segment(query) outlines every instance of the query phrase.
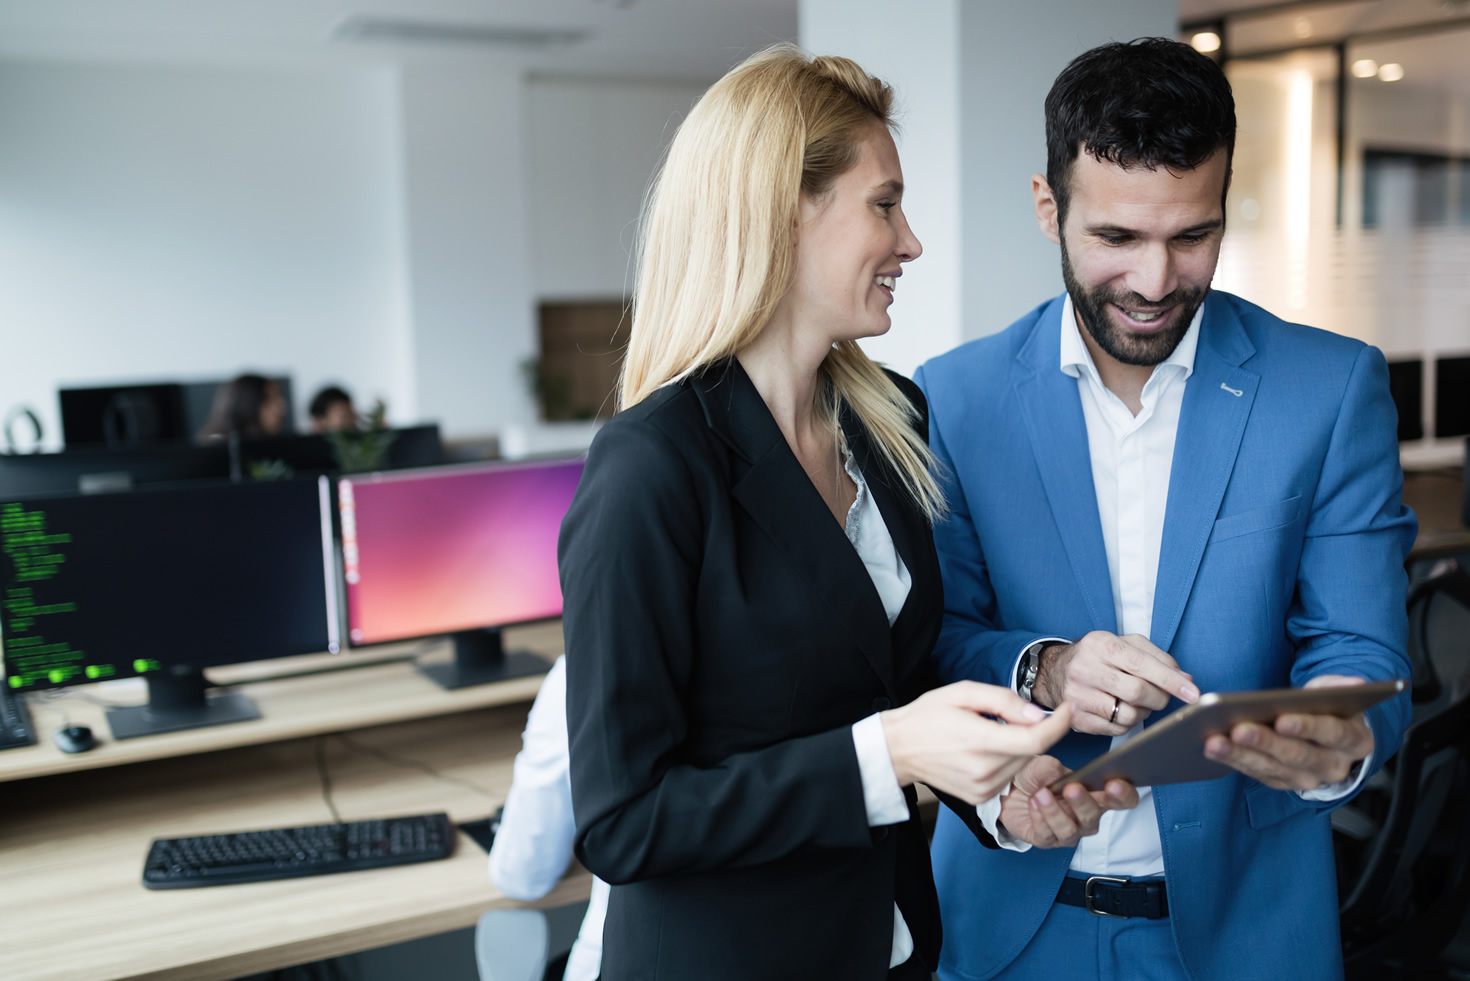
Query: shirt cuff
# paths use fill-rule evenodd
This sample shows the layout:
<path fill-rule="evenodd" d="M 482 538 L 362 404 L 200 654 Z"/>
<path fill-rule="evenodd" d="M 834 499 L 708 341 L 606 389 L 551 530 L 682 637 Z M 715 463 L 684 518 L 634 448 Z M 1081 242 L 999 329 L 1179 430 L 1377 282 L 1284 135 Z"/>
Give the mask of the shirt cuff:
<path fill-rule="evenodd" d="M 869 827 L 907 822 L 910 815 L 907 803 L 894 771 L 880 716 L 876 713 L 852 725 L 852 736 L 857 756 Z"/>
<path fill-rule="evenodd" d="M 1339 783 L 1326 785 L 1315 789 L 1297 792 L 1303 800 L 1313 802 L 1331 802 L 1345 797 L 1355 792 L 1365 779 L 1371 768 L 1374 753 L 1370 752 L 1367 757 L 1355 766 L 1355 773 L 1350 773 L 1349 778 Z"/>
<path fill-rule="evenodd" d="M 1008 782 L 1002 792 L 978 805 L 976 809 L 982 825 L 1002 849 L 1018 852 L 1030 851 L 1032 845 L 1012 835 L 1000 825 L 1001 799 L 1011 792 L 1012 785 Z"/>
<path fill-rule="evenodd" d="M 1045 637 L 1033 641 L 1024 646 L 1016 658 L 1010 674 L 1010 689 L 1019 695 L 1017 680 L 1020 665 L 1027 653 L 1033 648 L 1054 644 L 1068 644 L 1072 642 L 1064 638 L 1052 637 Z"/>

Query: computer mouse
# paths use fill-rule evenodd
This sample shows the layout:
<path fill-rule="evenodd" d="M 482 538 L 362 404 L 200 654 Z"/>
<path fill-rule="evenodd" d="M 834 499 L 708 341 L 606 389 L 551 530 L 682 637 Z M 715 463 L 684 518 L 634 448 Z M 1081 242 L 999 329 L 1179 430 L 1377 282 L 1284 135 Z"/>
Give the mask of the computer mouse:
<path fill-rule="evenodd" d="M 72 754 L 84 752 L 95 748 L 98 744 L 91 728 L 84 726 L 70 726 L 58 730 L 54 733 L 53 739 L 58 748 L 67 753 Z"/>

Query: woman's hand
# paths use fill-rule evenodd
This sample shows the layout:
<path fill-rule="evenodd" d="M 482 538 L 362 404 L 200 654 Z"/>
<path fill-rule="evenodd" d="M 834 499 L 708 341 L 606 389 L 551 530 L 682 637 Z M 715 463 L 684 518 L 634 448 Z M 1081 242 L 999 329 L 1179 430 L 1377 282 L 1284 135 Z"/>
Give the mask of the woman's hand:
<path fill-rule="evenodd" d="M 1000 822 L 1011 835 L 1039 848 L 1073 847 L 1084 837 L 1097 833 L 1103 812 L 1110 810 L 1132 809 L 1139 802 L 1138 793 L 1132 785 L 1122 780 L 1110 780 L 1103 791 L 1089 792 L 1079 783 L 1067 783 L 1060 798 L 1050 792 L 1049 786 L 1066 773 L 1067 769 L 1054 757 L 1039 756 L 1021 768 L 1014 779 L 1012 790 L 1001 798 Z"/>
<path fill-rule="evenodd" d="M 907 705 L 881 713 L 884 733 L 899 786 L 920 782 L 975 805 L 994 797 L 1032 759 L 1068 733 L 1072 716 L 1070 705 L 1064 705 L 1051 715 L 1007 689 L 964 680 L 930 691 Z"/>

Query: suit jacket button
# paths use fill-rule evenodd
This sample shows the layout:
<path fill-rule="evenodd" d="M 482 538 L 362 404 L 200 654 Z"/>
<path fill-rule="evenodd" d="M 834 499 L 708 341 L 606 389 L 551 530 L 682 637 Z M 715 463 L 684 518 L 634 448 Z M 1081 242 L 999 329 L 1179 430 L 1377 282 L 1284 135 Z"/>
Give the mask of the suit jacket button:
<path fill-rule="evenodd" d="M 883 711 L 888 710 L 891 706 L 890 700 L 884 696 L 879 696 L 872 701 L 872 709 L 875 711 Z"/>
<path fill-rule="evenodd" d="M 873 829 L 874 839 L 876 841 L 884 841 L 888 835 L 889 831 L 888 826 L 879 826 Z"/>

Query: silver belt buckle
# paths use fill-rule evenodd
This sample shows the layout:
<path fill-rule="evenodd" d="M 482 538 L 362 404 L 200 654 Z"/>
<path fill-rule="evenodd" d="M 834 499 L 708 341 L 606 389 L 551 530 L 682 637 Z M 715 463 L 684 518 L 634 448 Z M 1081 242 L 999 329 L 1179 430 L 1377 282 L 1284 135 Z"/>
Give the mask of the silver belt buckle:
<path fill-rule="evenodd" d="M 1091 876 L 1086 880 L 1084 888 L 1084 898 L 1086 910 L 1093 915 L 1112 918 L 1131 918 L 1125 915 L 1114 914 L 1099 910 L 1094 905 L 1094 896 L 1095 884 L 1100 882 L 1109 884 L 1122 885 L 1129 885 L 1130 879 L 1101 876 Z"/>

